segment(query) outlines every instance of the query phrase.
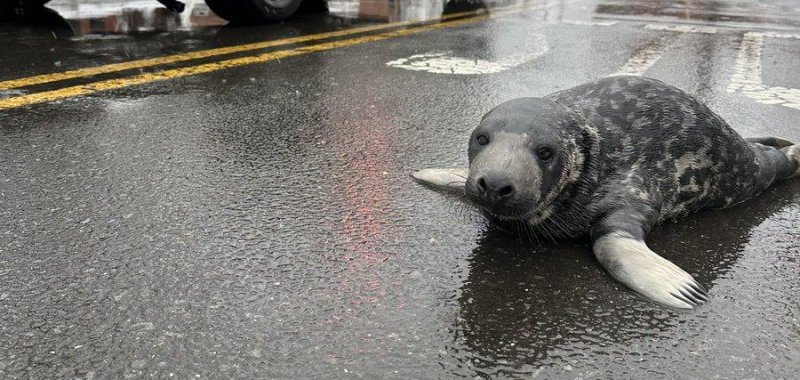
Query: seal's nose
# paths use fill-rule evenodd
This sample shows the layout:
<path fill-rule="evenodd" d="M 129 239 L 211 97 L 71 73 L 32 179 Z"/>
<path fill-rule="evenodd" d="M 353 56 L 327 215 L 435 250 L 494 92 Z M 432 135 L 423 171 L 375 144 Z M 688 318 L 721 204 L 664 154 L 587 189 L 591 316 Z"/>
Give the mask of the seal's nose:
<path fill-rule="evenodd" d="M 497 173 L 489 173 L 476 179 L 476 185 L 479 195 L 484 198 L 491 201 L 498 202 L 505 201 L 512 198 L 515 192 L 515 189 L 511 179 L 504 175 Z"/>

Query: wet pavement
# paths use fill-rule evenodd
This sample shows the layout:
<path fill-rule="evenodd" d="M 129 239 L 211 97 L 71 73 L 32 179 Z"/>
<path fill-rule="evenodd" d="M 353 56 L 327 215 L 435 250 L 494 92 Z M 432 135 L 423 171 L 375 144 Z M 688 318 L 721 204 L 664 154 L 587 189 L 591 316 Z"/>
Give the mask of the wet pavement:
<path fill-rule="evenodd" d="M 711 302 L 691 312 L 676 312 L 651 304 L 612 280 L 596 263 L 586 242 L 534 242 L 495 229 L 469 208 L 414 184 L 407 175 L 416 168 L 465 165 L 467 138 L 483 113 L 502 101 L 521 96 L 537 96 L 619 72 L 663 79 L 699 97 L 745 136 L 778 135 L 800 142 L 800 36 L 800 6 L 791 1 L 666 2 L 662 1 L 550 0 L 512 3 L 531 7 L 507 12 L 489 6 L 491 17 L 416 33 L 118 88 L 0 109 L 0 378 L 459 378 L 794 378 L 800 369 L 800 180 L 788 181 L 733 209 L 701 213 L 654 229 L 648 240 L 652 248 L 694 275 L 710 291 Z M 261 27 L 232 27 L 205 20 L 79 29 L 87 16 L 52 1 L 65 16 L 37 24 L 0 24 L 0 86 L 12 79 L 208 49 L 438 16 L 443 7 L 367 12 L 353 4 L 332 3 L 332 14 L 303 14 L 285 22 Z M 0 102 L 17 97 L 221 60 L 204 58 L 0 90 Z M 237 52 L 239 58 L 295 46 Z"/>

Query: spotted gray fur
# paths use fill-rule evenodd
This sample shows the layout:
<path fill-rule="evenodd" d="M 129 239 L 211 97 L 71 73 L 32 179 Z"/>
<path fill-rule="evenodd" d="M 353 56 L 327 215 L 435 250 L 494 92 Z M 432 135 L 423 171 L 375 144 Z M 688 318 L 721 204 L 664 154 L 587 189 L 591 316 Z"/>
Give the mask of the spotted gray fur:
<path fill-rule="evenodd" d="M 650 199 L 642 208 L 650 208 L 646 212 L 649 223 L 653 224 L 701 210 L 727 207 L 753 197 L 775 182 L 791 175 L 797 165 L 774 147 L 745 141 L 721 117 L 686 93 L 674 87 L 653 79 L 625 76 L 608 78 L 552 94 L 545 97 L 581 115 L 601 137 L 597 173 L 599 187 L 589 202 L 580 205 L 574 202 L 561 206 L 561 212 L 589 214 L 589 223 L 606 210 L 597 202 L 606 197 L 617 183 L 633 185 L 635 190 L 647 193 Z M 612 107 L 612 103 L 622 104 L 617 111 Z M 583 225 L 579 230 L 588 231 Z M 771 143 L 765 137 L 762 142 Z"/>
<path fill-rule="evenodd" d="M 728 207 L 753 197 L 778 180 L 800 175 L 800 146 L 779 138 L 770 137 L 743 139 L 718 115 L 683 91 L 657 80 L 630 76 L 603 79 L 538 98 L 521 98 L 504 103 L 487 113 L 472 134 L 469 147 L 470 169 L 428 169 L 412 174 L 417 180 L 444 189 L 459 189 L 493 220 L 518 222 L 553 238 L 570 238 L 588 235 L 592 238 L 595 256 L 611 275 L 641 294 L 661 304 L 678 308 L 691 308 L 708 300 L 705 289 L 683 270 L 651 251 L 643 240 L 654 224 L 701 210 Z"/>

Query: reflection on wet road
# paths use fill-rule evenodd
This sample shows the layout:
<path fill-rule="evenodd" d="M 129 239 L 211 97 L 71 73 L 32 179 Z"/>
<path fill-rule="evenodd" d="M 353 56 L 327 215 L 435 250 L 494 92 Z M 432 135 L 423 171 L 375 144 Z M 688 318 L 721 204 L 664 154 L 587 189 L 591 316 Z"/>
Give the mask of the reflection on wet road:
<path fill-rule="evenodd" d="M 415 185 L 407 173 L 423 167 L 465 164 L 467 137 L 484 112 L 500 102 L 519 96 L 537 96 L 618 72 L 666 79 L 706 102 L 743 135 L 777 135 L 800 141 L 796 92 L 799 91 L 800 8 L 790 0 L 766 4 L 754 1 L 686 2 L 579 0 L 493 1 L 475 15 L 462 14 L 447 20 L 462 23 L 399 34 L 440 23 L 443 12 L 476 12 L 443 3 L 419 7 L 423 2 L 330 2 L 331 14 L 302 14 L 286 22 L 260 27 L 227 27 L 196 2 L 188 15 L 167 14 L 151 1 L 88 13 L 78 5 L 90 2 L 51 1 L 53 11 L 31 23 L 0 23 L 0 101 L 308 48 L 305 53 L 89 92 L 0 110 L 0 378 L 791 378 L 799 369 L 800 180 L 769 189 L 763 196 L 733 208 L 693 216 L 660 226 L 650 234 L 650 247 L 684 268 L 709 289 L 712 302 L 690 313 L 656 307 L 613 281 L 593 260 L 587 242 L 531 241 L 489 225 L 474 210 Z M 514 62 L 501 70 L 487 70 L 487 63 Z M 526 9 L 503 15 L 503 7 L 524 6 Z M 187 60 L 164 61 L 182 53 Z"/>

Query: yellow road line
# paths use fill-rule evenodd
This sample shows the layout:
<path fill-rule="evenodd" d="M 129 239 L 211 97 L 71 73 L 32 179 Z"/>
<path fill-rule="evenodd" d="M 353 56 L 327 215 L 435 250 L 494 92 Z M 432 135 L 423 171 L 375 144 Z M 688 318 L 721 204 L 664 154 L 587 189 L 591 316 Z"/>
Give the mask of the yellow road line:
<path fill-rule="evenodd" d="M 353 28 L 336 31 L 247 44 L 192 52 L 125 62 L 48 74 L 39 75 L 9 80 L 0 82 L 0 90 L 4 90 L 59 81 L 103 74 L 126 70 L 149 67 L 211 57 L 292 44 L 307 42 L 399 27 L 422 23 L 449 19 L 478 14 L 473 11 L 445 15 L 441 17 L 427 20 L 419 20 L 407 21 Z M 520 8 L 520 6 L 511 6 L 502 10 Z"/>
<path fill-rule="evenodd" d="M 225 69 L 266 62 L 294 56 L 394 38 L 439 29 L 454 27 L 489 19 L 491 15 L 482 15 L 473 17 L 412 28 L 323 43 L 291 49 L 275 51 L 257 55 L 230 59 L 209 63 L 114 79 L 104 80 L 82 85 L 0 99 L 0 110 L 9 109 L 72 97 L 91 94 L 97 92 L 162 81 L 217 71 Z M 503 15 L 515 13 L 524 10 L 535 10 L 543 7 L 523 7 L 515 11 L 495 12 L 494 15 Z"/>

